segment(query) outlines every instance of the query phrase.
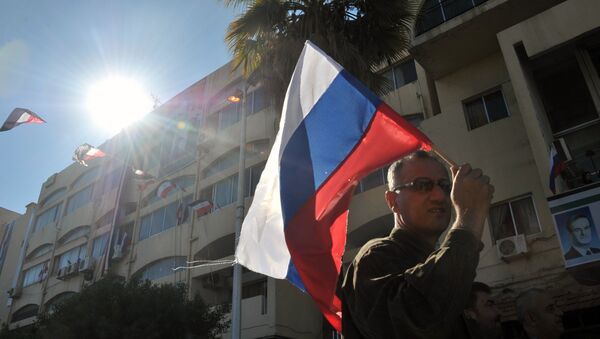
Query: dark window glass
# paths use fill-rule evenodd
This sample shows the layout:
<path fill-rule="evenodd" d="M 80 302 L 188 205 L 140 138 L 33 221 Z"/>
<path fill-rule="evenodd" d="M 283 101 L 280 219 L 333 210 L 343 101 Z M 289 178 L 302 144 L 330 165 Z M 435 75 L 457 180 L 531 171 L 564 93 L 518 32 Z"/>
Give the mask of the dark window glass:
<path fill-rule="evenodd" d="M 474 129 L 481 126 L 487 124 L 487 120 L 483 99 L 479 98 L 475 100 L 465 104 L 468 123 L 469 129 Z"/>
<path fill-rule="evenodd" d="M 393 91 L 391 90 L 395 89 L 395 84 L 394 80 L 393 69 L 389 69 L 382 74 L 386 79 L 387 81 L 386 87 L 386 91 Z"/>
<path fill-rule="evenodd" d="M 152 217 L 151 230 L 150 235 L 156 234 L 161 232 L 163 228 L 163 225 L 165 213 L 165 210 L 166 209 L 162 208 L 152 213 Z"/>
<path fill-rule="evenodd" d="M 439 0 L 426 0 L 422 6 L 420 14 L 416 24 L 416 28 L 417 34 L 420 34 L 431 29 L 432 28 L 437 26 L 444 22 L 444 15 L 442 11 L 442 6 L 440 6 Z"/>
<path fill-rule="evenodd" d="M 583 76 L 575 56 L 574 51 L 568 50 L 552 54 L 541 58 L 532 62 L 533 74 L 536 83 L 553 132 L 556 133 L 581 124 L 599 117 L 596 110 Z"/>
<path fill-rule="evenodd" d="M 457 16 L 472 8 L 473 4 L 471 0 L 446 0 L 442 2 L 443 4 L 444 12 L 447 20 L 448 20 Z"/>
<path fill-rule="evenodd" d="M 260 111 L 266 108 L 269 103 L 263 87 L 259 88 L 253 92 L 253 108 L 252 112 L 255 113 Z"/>
<path fill-rule="evenodd" d="M 502 92 L 498 91 L 484 96 L 484 100 L 489 119 L 489 123 L 503 118 L 508 117 L 508 111 L 503 97 Z"/>

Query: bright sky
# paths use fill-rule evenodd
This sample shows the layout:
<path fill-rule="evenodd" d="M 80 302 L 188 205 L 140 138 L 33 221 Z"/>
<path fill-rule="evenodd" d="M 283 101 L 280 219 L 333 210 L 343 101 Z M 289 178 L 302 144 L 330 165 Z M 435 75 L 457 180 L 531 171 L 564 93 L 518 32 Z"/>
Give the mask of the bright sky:
<path fill-rule="evenodd" d="M 97 146 L 115 134 L 93 120 L 86 100 L 91 87 L 110 75 L 118 75 L 135 80 L 145 90 L 157 96 L 164 102 L 227 62 L 231 58 L 223 40 L 226 25 L 234 18 L 234 10 L 226 7 L 218 0 L 112 0 L 90 1 L 56 0 L 1 0 L 0 5 L 0 125 L 15 107 L 29 108 L 44 118 L 48 123 L 22 125 L 0 134 L 0 206 L 20 213 L 24 213 L 26 204 L 37 201 L 42 183 L 51 175 L 72 163 L 71 157 L 75 148 L 85 142 Z"/>

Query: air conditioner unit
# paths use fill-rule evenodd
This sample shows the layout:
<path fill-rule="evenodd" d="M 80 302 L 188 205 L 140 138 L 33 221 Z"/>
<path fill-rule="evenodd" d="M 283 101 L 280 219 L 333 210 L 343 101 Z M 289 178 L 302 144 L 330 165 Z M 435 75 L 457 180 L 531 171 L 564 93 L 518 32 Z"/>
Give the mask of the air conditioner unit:
<path fill-rule="evenodd" d="M 501 239 L 496 242 L 496 246 L 499 257 L 503 259 L 513 257 L 518 255 L 523 254 L 528 252 L 525 236 L 521 234 L 522 235 L 518 235 Z"/>
<path fill-rule="evenodd" d="M 84 273 L 89 272 L 93 272 L 95 264 L 95 260 L 93 257 L 89 256 L 88 255 L 85 259 L 79 262 L 79 269 L 78 267 L 79 272 L 83 272 Z"/>

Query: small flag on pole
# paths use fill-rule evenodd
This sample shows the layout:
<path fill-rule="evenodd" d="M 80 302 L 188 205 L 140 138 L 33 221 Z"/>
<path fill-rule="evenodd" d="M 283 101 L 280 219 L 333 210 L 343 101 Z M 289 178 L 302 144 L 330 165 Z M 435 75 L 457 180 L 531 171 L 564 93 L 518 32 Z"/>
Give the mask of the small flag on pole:
<path fill-rule="evenodd" d="M 311 43 L 307 41 L 293 74 L 286 95 L 278 133 L 256 189 L 253 202 L 243 223 L 235 256 L 239 263 L 252 270 L 275 278 L 286 279 L 313 298 L 323 314 L 337 331 L 341 331 L 341 303 L 336 291 L 346 239 L 348 209 L 354 188 L 360 179 L 374 170 L 418 149 L 430 150 L 432 145 L 427 137 L 404 119 L 333 60 Z"/>
<path fill-rule="evenodd" d="M 28 109 L 20 108 L 15 108 L 8 117 L 0 129 L 0 131 L 7 131 L 19 125 L 29 123 L 46 123 L 43 119 L 35 113 Z"/>
<path fill-rule="evenodd" d="M 90 145 L 86 143 L 78 147 L 75 151 L 73 156 L 73 160 L 79 163 L 84 166 L 88 166 L 86 162 L 96 158 L 104 157 L 107 155 L 103 151 Z"/>
<path fill-rule="evenodd" d="M 191 203 L 190 202 L 190 207 L 197 217 L 203 216 L 211 211 L 213 205 L 208 201 L 202 200 L 197 200 Z"/>
<path fill-rule="evenodd" d="M 163 199 L 167 197 L 171 191 L 177 188 L 178 186 L 168 180 L 166 180 L 161 183 L 157 189 L 156 193 L 158 197 L 162 198 Z"/>

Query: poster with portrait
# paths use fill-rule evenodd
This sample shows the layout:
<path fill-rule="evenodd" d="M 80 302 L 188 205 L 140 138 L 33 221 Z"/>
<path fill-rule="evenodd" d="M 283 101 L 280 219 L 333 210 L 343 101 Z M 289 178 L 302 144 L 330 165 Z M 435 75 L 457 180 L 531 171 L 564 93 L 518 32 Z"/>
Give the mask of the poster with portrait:
<path fill-rule="evenodd" d="M 568 268 L 593 262 L 600 261 L 600 185 L 586 189 L 569 192 L 548 199 L 551 212 L 552 212 L 556 233 L 559 239 L 566 267 Z"/>

